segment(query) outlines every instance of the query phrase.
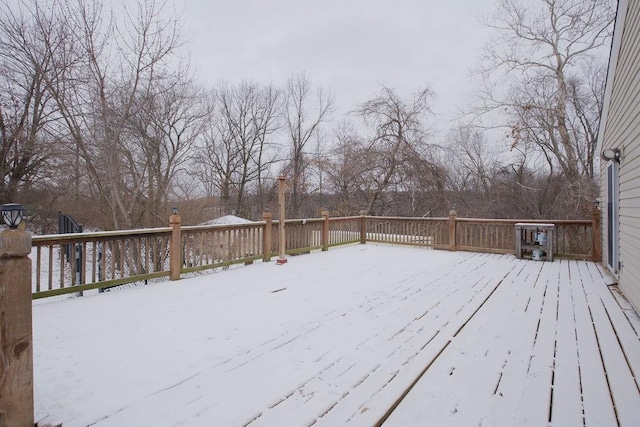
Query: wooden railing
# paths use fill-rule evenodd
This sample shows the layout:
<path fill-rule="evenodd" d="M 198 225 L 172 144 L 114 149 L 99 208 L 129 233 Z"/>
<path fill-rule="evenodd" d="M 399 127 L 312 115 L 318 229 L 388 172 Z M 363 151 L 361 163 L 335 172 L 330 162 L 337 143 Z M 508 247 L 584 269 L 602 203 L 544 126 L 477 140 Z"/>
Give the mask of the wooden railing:
<path fill-rule="evenodd" d="M 514 225 L 519 222 L 540 222 L 540 220 L 457 218 L 454 214 L 447 218 L 406 218 L 384 217 L 366 217 L 366 241 L 430 247 L 436 249 L 445 249 L 463 251 L 501 253 L 515 253 L 515 240 Z M 599 215 L 592 220 L 544 220 L 545 223 L 551 223 L 556 226 L 554 236 L 554 252 L 556 256 L 600 260 L 599 233 L 600 226 Z M 593 229 L 599 230 L 594 234 Z"/>
<path fill-rule="evenodd" d="M 364 243 L 364 239 L 362 237 L 362 223 L 363 217 L 339 217 L 335 218 L 328 218 L 328 227 L 326 239 L 326 243 L 327 247 L 356 243 Z"/>
<path fill-rule="evenodd" d="M 292 255 L 304 254 L 322 248 L 323 219 L 288 220 L 285 221 L 285 253 Z M 278 237 L 279 229 L 279 221 L 274 221 L 272 228 L 272 253 L 279 253 L 279 241 Z"/>
<path fill-rule="evenodd" d="M 170 275 L 169 262 L 170 228 L 153 229 L 38 236 L 32 237 L 32 261 L 33 271 L 32 282 L 34 299 L 100 288 L 106 288 L 136 282 L 142 282 Z"/>
<path fill-rule="evenodd" d="M 33 297 L 40 298 L 95 289 L 103 289 L 130 283 L 143 283 L 160 278 L 178 279 L 183 274 L 261 260 L 267 262 L 279 252 L 279 221 L 271 221 L 271 215 L 267 213 L 264 221 L 246 224 L 181 227 L 179 216 L 172 216 L 171 227 L 152 229 L 42 236 L 32 237 Z M 376 242 L 427 247 L 435 249 L 500 253 L 515 253 L 514 225 L 518 222 L 537 222 L 532 220 L 479 219 L 457 218 L 454 211 L 448 218 L 407 218 L 362 216 L 330 218 L 325 211 L 322 218 L 285 221 L 285 248 L 287 254 L 294 255 L 346 244 Z M 547 220 L 543 222 L 555 224 L 554 251 L 556 256 L 600 260 L 600 213 L 595 211 L 591 221 Z"/>
<path fill-rule="evenodd" d="M 242 263 L 249 263 L 264 257 L 263 242 L 264 223 L 253 223 L 253 224 L 182 227 L 182 262 L 181 273 L 186 273 L 221 267 L 227 267 L 233 264 Z"/>
<path fill-rule="evenodd" d="M 516 223 L 532 223 L 541 221 L 523 220 L 491 220 L 462 218 L 456 220 L 456 250 L 480 252 L 507 253 L 514 253 L 515 247 L 514 227 Z M 563 257 L 591 259 L 594 255 L 593 242 L 593 226 L 592 221 L 543 220 L 544 223 L 551 223 L 555 225 L 554 240 L 553 246 L 555 255 Z"/>
<path fill-rule="evenodd" d="M 367 241 L 431 247 L 437 249 L 449 249 L 449 222 L 448 218 L 405 218 L 383 217 L 366 217 L 366 239 Z"/>

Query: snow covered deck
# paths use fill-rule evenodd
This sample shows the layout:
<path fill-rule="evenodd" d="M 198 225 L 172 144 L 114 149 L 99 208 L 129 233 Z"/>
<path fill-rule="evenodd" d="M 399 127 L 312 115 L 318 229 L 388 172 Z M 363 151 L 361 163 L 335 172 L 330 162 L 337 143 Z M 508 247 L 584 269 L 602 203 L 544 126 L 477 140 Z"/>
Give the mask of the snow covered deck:
<path fill-rule="evenodd" d="M 292 258 L 287 265 L 261 264 L 169 283 L 34 305 L 35 401 L 37 422 L 78 426 L 304 426 L 374 426 L 388 416 L 385 426 L 433 425 L 533 426 L 636 425 L 640 417 L 640 322 L 635 312 L 614 297 L 609 279 L 595 263 L 561 260 L 552 263 L 518 260 L 514 256 L 440 251 L 366 244 Z"/>

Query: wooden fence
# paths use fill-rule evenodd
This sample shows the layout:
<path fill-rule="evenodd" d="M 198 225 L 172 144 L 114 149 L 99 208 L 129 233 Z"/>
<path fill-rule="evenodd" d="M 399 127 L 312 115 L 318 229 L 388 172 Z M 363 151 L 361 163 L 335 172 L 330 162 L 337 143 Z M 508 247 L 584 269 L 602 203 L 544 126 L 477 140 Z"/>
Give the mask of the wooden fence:
<path fill-rule="evenodd" d="M 33 287 L 33 298 L 40 298 L 95 289 L 103 289 L 130 283 L 143 283 L 161 278 L 178 279 L 184 274 L 262 260 L 267 262 L 279 252 L 279 221 L 272 221 L 268 212 L 261 222 L 233 225 L 193 226 L 181 227 L 179 216 L 171 216 L 170 227 L 153 229 L 41 236 L 32 237 Z M 435 249 L 501 253 L 515 253 L 514 225 L 518 222 L 537 222 L 532 220 L 473 219 L 456 217 L 455 211 L 447 218 L 410 218 L 362 216 L 330 218 L 326 211 L 321 218 L 285 221 L 286 238 L 284 242 L 287 255 L 296 255 L 346 244 L 375 242 L 426 247 Z M 586 259 L 600 261 L 600 214 L 596 210 L 591 221 L 544 220 L 555 225 L 554 250 L 556 256 Z"/>

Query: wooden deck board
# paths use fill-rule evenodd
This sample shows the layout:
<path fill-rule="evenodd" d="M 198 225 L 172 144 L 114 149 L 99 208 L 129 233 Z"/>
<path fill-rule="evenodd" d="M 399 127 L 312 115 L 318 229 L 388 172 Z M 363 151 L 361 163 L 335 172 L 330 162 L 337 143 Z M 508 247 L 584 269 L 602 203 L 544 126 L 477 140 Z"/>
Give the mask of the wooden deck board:
<path fill-rule="evenodd" d="M 555 341 L 554 376 L 552 387 L 553 392 L 552 417 L 554 424 L 568 426 L 574 426 L 583 425 L 584 420 L 580 364 L 577 348 L 577 338 L 575 316 L 575 304 L 573 296 L 573 287 L 562 285 L 571 281 L 571 268 L 561 268 L 558 280 L 558 302 L 557 325 Z"/>
<path fill-rule="evenodd" d="M 609 392 L 607 381 L 598 347 L 597 337 L 593 328 L 593 321 L 590 313 L 585 291 L 581 283 L 576 275 L 574 285 L 573 299 L 575 310 L 575 315 L 577 343 L 578 347 L 579 367 L 581 374 L 582 394 L 586 425 L 596 426 L 601 425 L 617 425 L 616 416 Z"/>
<path fill-rule="evenodd" d="M 589 312 L 593 322 L 593 326 L 598 342 L 598 349 L 602 359 L 603 365 L 617 418 L 621 425 L 634 425 L 640 421 L 640 393 L 626 357 L 626 352 L 621 346 L 617 332 L 613 327 L 604 302 L 605 299 L 611 302 L 612 297 L 606 288 L 594 286 L 592 273 L 586 264 L 579 264 L 579 272 L 581 281 L 589 307 Z M 635 346 L 629 346 L 631 350 Z"/>
<path fill-rule="evenodd" d="M 323 373 L 314 379 L 317 389 L 323 386 L 346 391 L 333 396 L 308 390 L 308 384 L 299 389 L 277 407 L 267 411 L 251 425 L 270 425 L 285 414 L 289 417 L 297 411 L 307 412 L 311 402 L 323 402 L 317 409 L 317 421 L 325 425 L 338 425 L 344 423 L 339 411 L 332 411 L 337 407 L 353 408 L 348 421 L 356 425 L 370 425 L 375 419 L 374 415 L 388 404 L 389 397 L 401 392 L 419 372 L 424 365 L 437 357 L 440 351 L 450 343 L 452 338 L 463 326 L 497 284 L 497 275 L 509 270 L 489 272 L 482 269 L 485 255 L 478 254 L 476 258 L 472 258 L 452 271 L 416 289 L 414 284 L 407 284 L 408 288 L 403 290 L 397 287 L 393 290 L 395 297 L 402 305 L 387 304 L 379 309 L 378 317 L 386 319 L 385 324 L 372 330 L 372 335 L 366 339 L 366 343 L 346 356 L 348 371 L 341 380 Z M 366 347 L 371 351 L 383 347 L 391 348 L 382 360 L 369 358 L 361 350 Z M 393 316 L 399 307 L 416 310 L 406 321 L 398 323 Z M 301 403 L 310 394 L 309 400 Z"/>
<path fill-rule="evenodd" d="M 607 287 L 601 272 L 595 264 L 581 261 L 557 260 L 553 263 L 538 263 L 527 261 L 531 264 L 513 276 L 525 280 L 505 280 L 496 293 L 463 330 L 455 346 L 448 347 L 383 425 L 480 425 L 503 426 L 516 425 L 599 426 L 636 425 L 640 419 L 640 391 L 635 373 L 640 360 L 640 340 Z M 494 390 L 490 389 L 496 372 L 500 381 Z M 533 264 L 539 267 L 539 275 L 532 274 Z M 474 393 L 462 393 L 463 389 L 472 389 Z M 430 384 L 437 384 L 438 388 L 430 388 Z M 457 374 L 448 374 L 447 369 Z"/>
<path fill-rule="evenodd" d="M 128 293 L 125 303 L 116 294 L 62 303 L 58 314 L 54 309 L 36 309 L 36 391 L 47 381 L 58 385 L 54 395 L 36 394 L 39 420 L 71 427 L 95 423 L 96 427 L 136 424 L 138 420 L 146 425 L 349 426 L 393 425 L 482 426 L 600 426 L 633 425 L 640 417 L 640 340 L 637 327 L 607 286 L 610 280 L 595 263 L 557 259 L 553 263 L 519 260 L 511 255 L 453 253 L 368 245 L 303 257 L 274 272 L 291 277 L 285 287 L 265 274 L 257 285 L 237 287 L 240 282 L 192 287 L 193 295 L 182 293 L 189 281 L 156 293 L 155 302 L 177 301 L 167 309 L 149 304 L 143 290 Z M 121 370 L 135 377 L 148 361 L 164 368 L 171 359 L 149 336 L 161 333 L 179 354 L 180 363 L 161 374 L 141 377 L 148 382 L 139 390 L 121 389 L 134 378 L 116 378 Z M 105 358 L 84 358 L 82 346 L 69 353 L 69 343 L 79 342 L 94 331 L 101 331 L 95 346 L 102 346 Z M 304 278 L 303 262 L 327 259 L 326 277 L 311 286 Z M 110 323 L 103 313 L 121 309 L 120 324 L 135 324 L 139 331 L 120 330 L 110 334 Z M 49 326 L 74 317 L 84 321 L 65 325 L 64 334 L 52 329 L 56 339 L 42 339 Z M 200 329 L 186 328 L 185 314 L 195 319 L 216 319 Z M 191 351 L 191 343 L 206 340 L 216 336 L 200 355 Z M 385 265 L 368 265 L 365 256 L 384 252 Z M 358 280 L 372 269 L 382 278 L 372 285 Z M 63 398 L 79 404 L 58 417 Z M 250 269 L 238 269 L 233 276 L 251 280 Z M 81 387 L 86 378 L 92 378 L 90 393 Z M 145 350 L 127 355 L 127 345 Z M 86 405 L 101 413 L 81 414 Z M 215 311 L 208 304 L 196 305 L 200 300 L 215 302 Z M 271 290 L 284 288 L 288 290 L 272 295 Z M 257 308 L 263 317 L 254 319 Z M 221 282 L 226 273 L 214 277 Z M 108 390 L 123 390 L 115 395 Z"/>
<path fill-rule="evenodd" d="M 543 274 L 542 263 L 527 263 L 525 268 L 531 272 L 526 276 L 519 277 L 518 281 L 514 283 L 514 291 L 518 293 L 518 301 L 509 317 L 521 319 L 517 322 L 512 322 L 510 327 L 500 334 L 510 350 L 510 357 L 503 369 L 501 381 L 492 402 L 483 415 L 482 420 L 488 425 L 513 425 L 542 424 L 546 422 L 548 404 L 547 393 L 538 394 L 533 406 L 523 400 L 521 391 L 532 362 L 534 345 L 540 332 L 540 316 L 543 311 L 544 295 L 547 290 L 548 278 Z M 508 304 L 507 294 L 500 294 L 501 300 L 496 300 L 496 305 Z M 504 407 L 517 408 L 510 414 L 505 414 Z M 496 321 L 494 327 L 499 329 L 503 318 Z M 527 387 L 535 387 L 534 383 L 529 383 Z"/>
<path fill-rule="evenodd" d="M 623 307 L 618 302 L 612 292 L 603 292 L 601 300 L 606 310 L 607 316 L 610 323 L 616 332 L 616 336 L 623 351 L 627 363 L 635 381 L 637 387 L 640 391 L 640 337 L 636 328 L 640 327 L 640 319 L 635 311 L 633 311 L 633 318 L 636 322 L 635 327 L 625 312 L 633 310 L 629 303 Z M 602 267 L 592 264 L 587 264 L 592 276 L 597 277 L 601 272 Z M 610 291 L 612 287 L 608 287 Z"/>

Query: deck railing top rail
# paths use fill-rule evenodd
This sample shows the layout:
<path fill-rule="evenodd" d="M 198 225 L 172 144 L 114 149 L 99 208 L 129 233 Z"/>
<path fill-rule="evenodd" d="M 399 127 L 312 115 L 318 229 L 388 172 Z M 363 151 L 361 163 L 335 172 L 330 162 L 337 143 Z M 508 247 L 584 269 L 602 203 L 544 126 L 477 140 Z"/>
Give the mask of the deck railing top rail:
<path fill-rule="evenodd" d="M 130 238 L 154 235 L 168 234 L 173 230 L 169 227 L 158 227 L 160 228 L 136 229 L 112 231 L 88 232 L 64 234 L 36 235 L 32 235 L 32 242 L 34 246 L 38 245 L 53 244 L 61 242 L 70 243 L 87 241 L 104 240 L 112 238 L 121 238 L 126 237 Z"/>
<path fill-rule="evenodd" d="M 506 224 L 525 223 L 540 223 L 538 222 L 550 223 L 558 225 L 588 225 L 593 222 L 590 220 L 558 220 L 550 219 L 552 220 L 543 219 L 545 220 L 537 219 L 497 219 L 475 218 L 456 218 L 456 222 L 484 223 Z"/>
<path fill-rule="evenodd" d="M 404 217 L 382 216 L 370 216 L 368 215 L 363 218 L 372 220 L 393 221 L 445 221 L 449 220 L 449 217 Z M 349 217 L 352 218 L 354 217 Z"/>
<path fill-rule="evenodd" d="M 181 227 L 182 231 L 192 231 L 194 232 L 212 230 L 232 230 L 241 229 L 260 228 L 264 228 L 265 222 L 263 221 L 256 221 L 258 222 L 235 224 L 218 224 L 206 225 L 184 226 Z"/>
<path fill-rule="evenodd" d="M 564 219 L 560 220 L 556 219 L 506 219 L 484 218 L 472 218 L 454 217 L 457 222 L 485 223 L 506 224 L 514 224 L 519 222 L 532 223 L 542 222 L 563 225 L 575 224 L 584 225 L 591 224 L 592 220 L 568 220 Z M 365 216 L 366 219 L 388 221 L 428 221 L 448 221 L 452 217 L 404 217 L 382 216 Z M 346 217 L 350 219 L 355 217 Z"/>

